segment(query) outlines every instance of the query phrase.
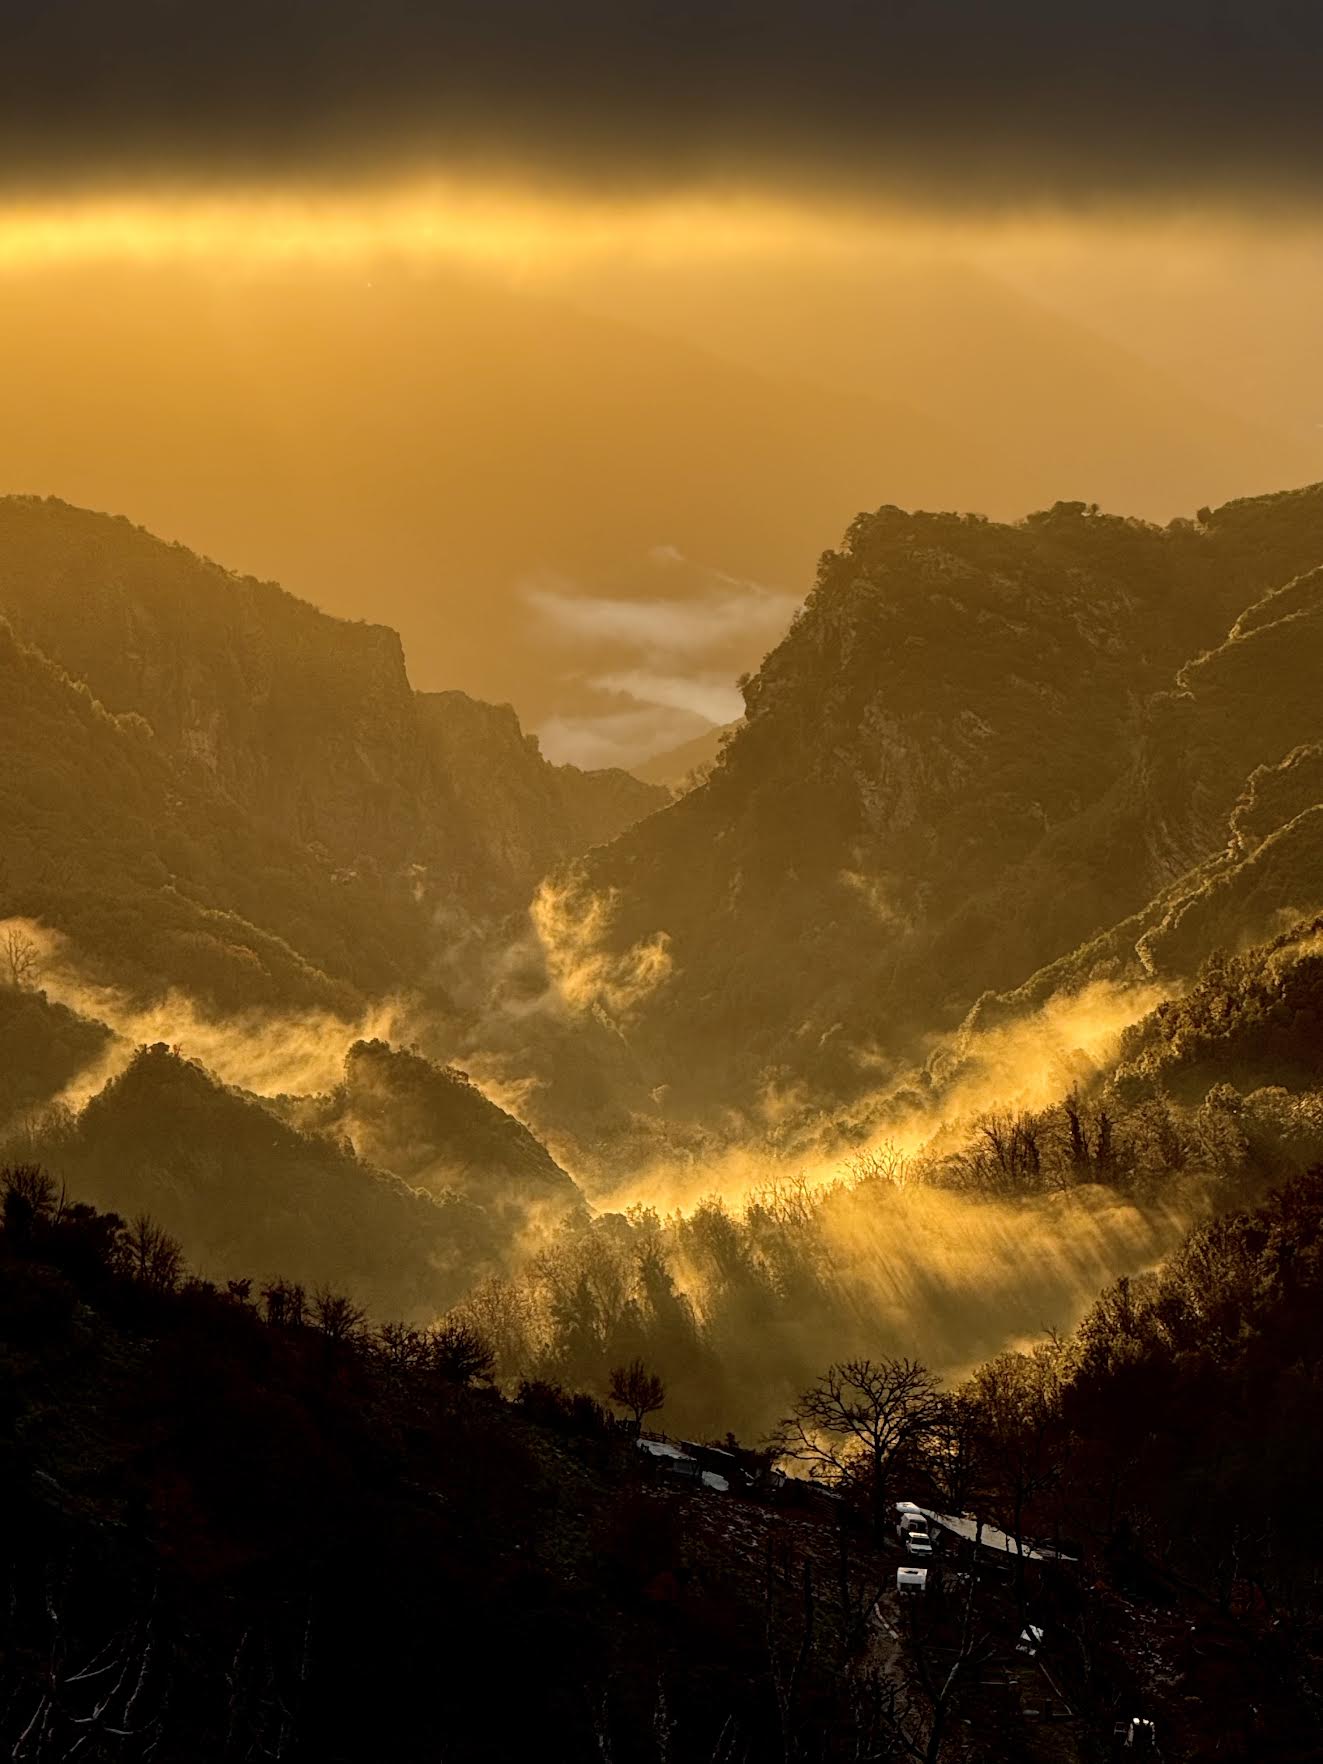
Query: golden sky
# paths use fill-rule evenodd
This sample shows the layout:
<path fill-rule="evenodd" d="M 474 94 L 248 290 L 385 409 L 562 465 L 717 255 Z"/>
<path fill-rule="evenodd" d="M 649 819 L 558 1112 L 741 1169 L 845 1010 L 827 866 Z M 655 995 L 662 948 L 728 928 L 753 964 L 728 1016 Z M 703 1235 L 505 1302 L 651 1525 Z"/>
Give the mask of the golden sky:
<path fill-rule="evenodd" d="M 754 184 L 624 190 L 434 174 L 223 185 L 214 178 L 93 189 L 36 185 L 0 196 L 0 369 L 8 418 L 0 431 L 0 490 L 51 494 L 128 517 L 238 569 L 275 578 L 339 615 L 380 619 L 401 629 L 415 684 L 511 700 L 556 758 L 627 763 L 738 712 L 733 677 L 760 659 L 811 582 L 816 558 L 860 509 L 883 504 L 970 508 L 1007 519 L 1065 497 L 1162 520 L 1217 501 L 1323 477 L 1323 245 L 1308 215 L 1182 201 L 927 207 L 839 189 L 808 199 Z"/>

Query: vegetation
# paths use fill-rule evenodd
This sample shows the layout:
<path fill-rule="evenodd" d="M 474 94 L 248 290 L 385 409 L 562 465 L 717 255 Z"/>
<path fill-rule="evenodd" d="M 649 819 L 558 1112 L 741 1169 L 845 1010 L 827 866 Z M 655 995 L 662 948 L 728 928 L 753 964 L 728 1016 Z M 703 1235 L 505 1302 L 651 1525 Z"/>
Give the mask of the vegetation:
<path fill-rule="evenodd" d="M 27 913 L 70 937 L 86 970 L 148 994 L 172 982 L 212 1009 L 325 1006 L 345 1012 L 419 974 L 436 913 L 483 922 L 523 909 L 544 872 L 666 801 L 666 792 L 620 773 L 590 774 L 546 763 L 510 711 L 451 694 L 414 695 L 395 632 L 333 619 L 271 584 L 238 577 L 121 521 L 33 497 L 0 497 L 0 741 L 6 756 L 0 795 L 6 838 L 0 917 Z"/>
<path fill-rule="evenodd" d="M 359 1760 L 389 1736 L 394 1757 L 515 1758 L 553 1738 L 558 1755 L 646 1760 L 751 1757 L 1007 1760 L 1037 1755 L 1035 1729 L 983 1687 L 1026 1620 L 1044 1629 L 1053 1682 L 1074 1710 L 1072 1757 L 1138 1706 L 1157 1719 L 1170 1755 L 1283 1761 L 1308 1755 L 1323 1638 L 1323 1525 L 1313 1497 L 1321 1401 L 1311 1329 L 1323 1286 L 1323 1171 L 1289 1185 L 1260 1208 L 1199 1228 L 1161 1274 L 1114 1285 L 1071 1338 L 996 1359 L 941 1396 L 921 1365 L 879 1362 L 830 1367 L 795 1407 L 795 1439 L 823 1441 L 818 1468 L 843 1497 L 828 1512 L 805 1514 L 727 1440 L 731 1494 L 670 1494 L 645 1482 L 643 1459 L 591 1398 L 530 1384 L 509 1404 L 483 1383 L 491 1358 L 471 1329 L 372 1325 L 344 1295 L 281 1281 L 218 1287 L 188 1274 L 178 1244 L 145 1216 L 130 1224 L 69 1199 L 30 1165 L 6 1173 L 0 1252 L 0 1461 L 7 1525 L 0 1723 L 14 1756 L 43 1760 L 262 1755 Z M 1005 1581 L 992 1558 L 907 1615 L 895 1607 L 885 1514 L 899 1490 L 944 1512 L 963 1503 L 1023 1541 Z M 644 1366 L 616 1369 L 640 1420 L 659 1393 Z M 1083 1561 L 1055 1568 L 1030 1555 L 1035 1538 Z"/>
<path fill-rule="evenodd" d="M 15 1758 L 366 1758 L 517 1758 L 537 1749 L 614 1760 L 1028 1759 L 1042 1748 L 1004 1697 L 1024 1625 L 1043 1627 L 1084 1758 L 1119 1709 L 1156 1708 L 1177 1756 L 1302 1760 L 1321 1695 L 1323 1530 L 1308 1501 L 1320 1445 L 1314 1319 L 1323 1273 L 1323 749 L 1317 724 L 1323 495 L 1317 488 L 1155 528 L 1064 503 L 1015 527 L 887 508 L 855 522 L 786 639 L 747 686 L 748 715 L 700 784 L 646 820 L 653 794 L 547 767 L 508 711 L 409 690 L 396 642 L 60 504 L 4 502 L 0 645 L 0 1150 L 8 1163 L 0 1253 L 0 1481 L 7 1508 L 0 1729 Z M 173 1043 L 132 1048 L 134 1007 L 166 996 L 219 1048 L 322 1042 L 317 1095 L 225 1084 Z M 891 1503 L 903 1494 L 1010 1534 L 999 1565 L 977 1554 L 919 1607 L 896 1605 Z M 646 1168 L 658 1201 L 613 1210 L 592 1178 Z M 688 1472 L 632 1443 L 657 1417 L 689 1438 Z M 749 1159 L 783 1171 L 831 1155 L 835 1176 L 749 1182 Z M 736 1147 L 741 1201 L 698 1196 Z M 391 1014 L 407 1050 L 357 1027 Z M 492 1700 L 493 1665 L 519 1694 Z"/>

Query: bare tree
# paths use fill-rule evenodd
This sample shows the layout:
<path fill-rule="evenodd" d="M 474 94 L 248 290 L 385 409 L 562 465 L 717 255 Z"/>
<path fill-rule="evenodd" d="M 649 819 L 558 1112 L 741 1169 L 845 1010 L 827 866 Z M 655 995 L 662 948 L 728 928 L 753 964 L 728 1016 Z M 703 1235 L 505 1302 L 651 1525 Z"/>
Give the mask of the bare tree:
<path fill-rule="evenodd" d="M 613 1368 L 609 1377 L 609 1398 L 612 1403 L 629 1411 L 634 1417 L 636 1431 L 641 1431 L 644 1416 L 663 1408 L 665 1400 L 665 1388 L 661 1378 L 647 1369 L 641 1359 L 636 1357 L 628 1365 Z"/>
<path fill-rule="evenodd" d="M 490 1381 L 494 1370 L 495 1356 L 486 1338 L 470 1324 L 458 1319 L 448 1319 L 428 1334 L 426 1341 L 427 1362 L 432 1370 L 448 1381 L 461 1385 Z"/>
<path fill-rule="evenodd" d="M 869 1486 L 875 1541 L 880 1541 L 884 1531 L 888 1472 L 901 1449 L 925 1437 L 939 1417 L 939 1395 L 934 1377 L 917 1361 L 889 1358 L 876 1361 L 864 1359 L 834 1364 L 804 1393 L 773 1436 L 778 1455 L 807 1463 L 812 1476 L 840 1482 L 863 1477 Z"/>
<path fill-rule="evenodd" d="M 911 1161 L 895 1140 L 886 1139 L 871 1147 L 859 1151 L 846 1160 L 846 1169 L 855 1187 L 870 1184 L 903 1187 L 912 1175 Z"/>
<path fill-rule="evenodd" d="M 306 1300 L 304 1288 L 300 1283 L 276 1280 L 261 1289 L 261 1296 L 264 1302 L 267 1322 L 274 1327 L 299 1327 L 306 1321 Z"/>
<path fill-rule="evenodd" d="M 18 991 L 34 985 L 40 964 L 40 951 L 34 940 L 16 926 L 11 925 L 6 930 L 0 944 L 0 972 L 5 973 L 9 985 Z"/>
<path fill-rule="evenodd" d="M 136 1216 L 120 1237 L 118 1250 L 121 1266 L 137 1281 L 158 1291 L 171 1291 L 177 1285 L 184 1266 L 182 1249 L 178 1241 L 152 1220 L 149 1215 L 143 1213 Z"/>
<path fill-rule="evenodd" d="M 942 1393 L 938 1400 L 937 1412 L 925 1439 L 924 1465 L 938 1491 L 947 1511 L 958 1515 L 969 1511 L 981 1487 L 986 1471 L 980 1414 L 967 1392 Z"/>
<path fill-rule="evenodd" d="M 344 1345 L 360 1335 L 367 1314 L 346 1296 L 324 1286 L 315 1290 L 312 1300 L 312 1319 L 316 1328 L 334 1345 Z"/>

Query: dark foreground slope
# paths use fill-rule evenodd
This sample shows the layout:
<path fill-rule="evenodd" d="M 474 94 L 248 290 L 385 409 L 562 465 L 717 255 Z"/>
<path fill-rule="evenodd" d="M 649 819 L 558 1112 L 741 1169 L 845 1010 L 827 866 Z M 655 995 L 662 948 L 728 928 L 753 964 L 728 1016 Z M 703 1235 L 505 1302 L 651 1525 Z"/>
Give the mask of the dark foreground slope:
<path fill-rule="evenodd" d="M 1323 1177 L 1301 1180 L 1262 1209 L 1200 1231 L 1160 1279 L 1108 1291 L 1073 1341 L 985 1364 L 873 1484 L 865 1461 L 846 1468 L 830 1501 L 775 1492 L 754 1453 L 722 1458 L 728 1491 L 668 1490 L 643 1477 L 643 1458 L 590 1398 L 527 1385 L 512 1404 L 481 1386 L 482 1343 L 450 1332 L 369 1331 L 330 1295 L 308 1312 L 183 1278 L 172 1244 L 65 1201 L 32 1170 L 9 1173 L 0 1246 L 0 1495 L 7 1523 L 0 1559 L 0 1736 L 15 1757 L 40 1762 L 283 1758 L 342 1763 L 614 1758 L 626 1764 L 927 1759 L 932 1764 L 1096 1764 L 1122 1716 L 1154 1718 L 1168 1764 L 1301 1764 L 1312 1756 L 1323 1641 L 1318 1586 L 1323 1550 L 1311 1476 L 1323 1408 L 1310 1332 L 1323 1280 Z M 864 1523 L 877 1491 L 946 1511 L 972 1500 L 984 1518 L 1070 1544 L 1077 1566 L 970 1560 L 948 1536 L 922 1603 L 901 1607 L 894 1590 L 898 1551 Z M 1041 1666 L 1015 1649 L 1026 1617 L 1044 1633 Z"/>

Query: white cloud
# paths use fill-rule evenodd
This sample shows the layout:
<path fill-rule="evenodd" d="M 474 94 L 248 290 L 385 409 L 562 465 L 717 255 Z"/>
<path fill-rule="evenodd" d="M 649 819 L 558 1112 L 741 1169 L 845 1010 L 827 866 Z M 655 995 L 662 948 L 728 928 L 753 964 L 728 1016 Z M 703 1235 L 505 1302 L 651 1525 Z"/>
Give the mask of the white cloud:
<path fill-rule="evenodd" d="M 601 709 L 549 717 L 538 730 L 544 751 L 553 759 L 584 765 L 631 765 L 740 717 L 744 707 L 734 677 L 758 662 L 783 634 L 799 602 L 793 594 L 696 565 L 673 546 L 659 545 L 647 555 L 645 584 L 650 591 L 636 596 L 580 592 L 564 579 L 546 576 L 526 583 L 521 593 L 549 639 L 568 656 L 581 655 L 573 678 L 604 699 Z"/>
<path fill-rule="evenodd" d="M 621 695 L 642 704 L 690 712 L 712 725 L 721 725 L 738 719 L 743 713 L 743 700 L 738 688 L 732 681 L 713 675 L 690 676 L 655 673 L 645 669 L 636 668 L 592 677 L 590 683 L 602 691 Z"/>
<path fill-rule="evenodd" d="M 580 715 L 555 715 L 542 722 L 537 731 L 543 753 L 554 763 L 576 765 L 585 769 L 630 766 L 682 744 L 705 732 L 712 725 L 707 717 L 665 705 L 641 705 L 633 708 Z"/>

